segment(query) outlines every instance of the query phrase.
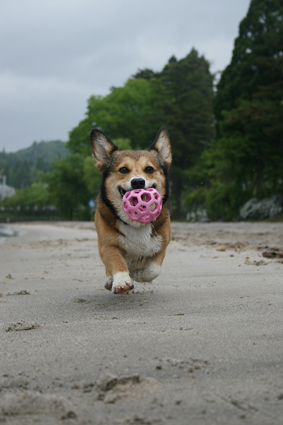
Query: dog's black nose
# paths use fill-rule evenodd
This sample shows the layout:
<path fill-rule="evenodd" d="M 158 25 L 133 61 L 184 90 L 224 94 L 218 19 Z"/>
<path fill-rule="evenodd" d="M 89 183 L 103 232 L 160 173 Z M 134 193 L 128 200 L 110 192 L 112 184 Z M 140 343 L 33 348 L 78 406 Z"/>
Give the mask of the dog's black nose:
<path fill-rule="evenodd" d="M 135 178 L 131 180 L 131 185 L 133 189 L 140 189 L 145 187 L 145 180 L 142 178 Z"/>

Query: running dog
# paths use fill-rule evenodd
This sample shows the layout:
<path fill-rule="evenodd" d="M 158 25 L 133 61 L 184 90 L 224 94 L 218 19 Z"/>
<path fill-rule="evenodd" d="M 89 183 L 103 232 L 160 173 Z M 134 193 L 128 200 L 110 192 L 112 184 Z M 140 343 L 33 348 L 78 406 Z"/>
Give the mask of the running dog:
<path fill-rule="evenodd" d="M 97 129 L 93 129 L 90 136 L 94 161 L 97 167 L 102 174 L 102 182 L 96 203 L 95 224 L 98 236 L 98 246 L 100 256 L 105 266 L 107 279 L 105 287 L 115 294 L 122 294 L 134 288 L 133 281 L 142 282 L 150 282 L 159 276 L 167 247 L 170 241 L 170 216 L 167 204 L 169 193 L 168 171 L 172 162 L 169 134 L 166 128 L 162 127 L 148 150 L 131 151 L 133 150 L 119 151 L 116 145 L 101 131 Z M 135 189 L 147 189 L 156 188 L 163 200 L 161 213 L 156 220 L 150 223 L 144 224 L 131 220 L 123 209 L 122 202 L 125 193 Z"/>

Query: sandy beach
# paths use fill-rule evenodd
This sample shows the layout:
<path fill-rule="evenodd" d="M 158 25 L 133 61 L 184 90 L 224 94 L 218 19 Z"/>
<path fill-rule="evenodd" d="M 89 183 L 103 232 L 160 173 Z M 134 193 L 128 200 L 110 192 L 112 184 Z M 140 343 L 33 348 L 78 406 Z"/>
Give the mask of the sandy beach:
<path fill-rule="evenodd" d="M 161 274 L 152 284 L 136 283 L 133 291 L 126 295 L 115 295 L 104 288 L 105 276 L 104 267 L 98 255 L 97 237 L 93 223 L 60 222 L 51 224 L 39 223 L 19 223 L 7 225 L 14 232 L 19 232 L 18 236 L 7 238 L 0 246 L 0 356 L 0 424 L 93 424 L 104 425 L 119 424 L 194 425 L 229 424 L 279 425 L 283 424 L 283 264 L 276 252 L 283 250 L 283 223 L 173 223 L 171 240 Z M 263 256 L 267 250 L 275 253 L 273 258 Z"/>

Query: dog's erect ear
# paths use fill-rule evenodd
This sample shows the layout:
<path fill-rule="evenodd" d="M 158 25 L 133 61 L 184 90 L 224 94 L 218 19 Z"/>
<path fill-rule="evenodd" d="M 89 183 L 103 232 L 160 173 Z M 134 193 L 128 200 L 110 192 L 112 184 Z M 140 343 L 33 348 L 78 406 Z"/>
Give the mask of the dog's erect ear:
<path fill-rule="evenodd" d="M 110 164 L 111 158 L 112 153 L 119 148 L 114 144 L 111 141 L 103 132 L 97 129 L 93 129 L 90 135 L 90 138 L 92 147 L 93 157 L 96 165 L 98 169 L 102 172 L 104 172 Z"/>
<path fill-rule="evenodd" d="M 155 139 L 150 148 L 150 150 L 155 150 L 158 152 L 160 161 L 163 167 L 169 168 L 171 164 L 172 160 L 171 149 L 170 142 L 169 133 L 166 127 L 162 127 L 159 131 Z"/>

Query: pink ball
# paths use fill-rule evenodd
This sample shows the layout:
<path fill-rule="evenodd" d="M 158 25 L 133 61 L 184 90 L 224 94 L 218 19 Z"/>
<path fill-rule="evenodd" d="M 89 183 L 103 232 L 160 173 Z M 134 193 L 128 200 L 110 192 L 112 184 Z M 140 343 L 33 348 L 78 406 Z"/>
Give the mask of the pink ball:
<path fill-rule="evenodd" d="M 157 190 L 153 188 L 147 189 L 138 189 L 129 191 L 124 194 L 123 199 L 123 209 L 132 220 L 143 224 L 152 222 L 158 217 L 162 209 L 162 200 L 161 196 Z"/>

